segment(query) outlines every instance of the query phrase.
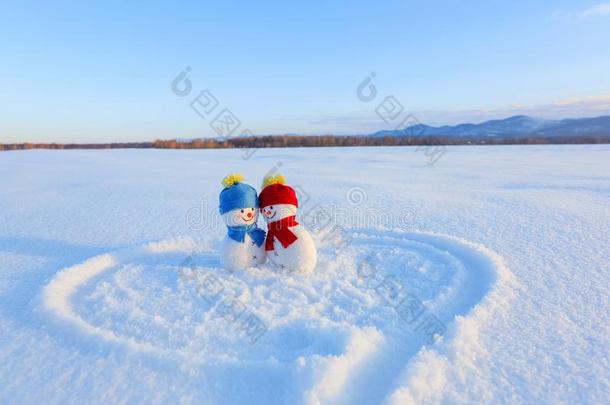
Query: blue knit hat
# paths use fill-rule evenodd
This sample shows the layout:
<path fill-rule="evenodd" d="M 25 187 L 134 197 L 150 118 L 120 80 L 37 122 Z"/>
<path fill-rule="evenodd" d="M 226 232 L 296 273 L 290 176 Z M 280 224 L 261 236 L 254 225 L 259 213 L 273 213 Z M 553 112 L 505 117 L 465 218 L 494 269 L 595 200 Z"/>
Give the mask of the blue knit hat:
<path fill-rule="evenodd" d="M 242 183 L 244 177 L 239 174 L 232 174 L 227 176 L 223 179 L 222 183 L 225 188 L 221 192 L 219 198 L 219 210 L 221 215 L 232 210 L 251 207 L 258 208 L 259 206 L 257 194 L 256 190 L 252 186 Z"/>

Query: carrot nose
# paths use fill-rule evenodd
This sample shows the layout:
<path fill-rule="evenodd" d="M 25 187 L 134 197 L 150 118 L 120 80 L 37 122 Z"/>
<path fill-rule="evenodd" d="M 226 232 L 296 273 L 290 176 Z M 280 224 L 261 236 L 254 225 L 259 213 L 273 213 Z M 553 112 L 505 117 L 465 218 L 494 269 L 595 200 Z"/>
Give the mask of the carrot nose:
<path fill-rule="evenodd" d="M 252 218 L 253 214 L 253 213 L 250 212 L 246 214 L 247 218 Z"/>

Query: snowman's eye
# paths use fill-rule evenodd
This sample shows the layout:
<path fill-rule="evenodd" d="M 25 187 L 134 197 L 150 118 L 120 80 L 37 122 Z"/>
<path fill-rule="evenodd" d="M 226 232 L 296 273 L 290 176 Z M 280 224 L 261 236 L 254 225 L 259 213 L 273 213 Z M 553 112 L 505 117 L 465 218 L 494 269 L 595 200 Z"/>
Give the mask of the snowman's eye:
<path fill-rule="evenodd" d="M 244 213 L 244 210 L 242 209 L 239 211 L 242 213 Z"/>
<path fill-rule="evenodd" d="M 270 209 L 273 209 L 273 206 L 270 206 Z"/>

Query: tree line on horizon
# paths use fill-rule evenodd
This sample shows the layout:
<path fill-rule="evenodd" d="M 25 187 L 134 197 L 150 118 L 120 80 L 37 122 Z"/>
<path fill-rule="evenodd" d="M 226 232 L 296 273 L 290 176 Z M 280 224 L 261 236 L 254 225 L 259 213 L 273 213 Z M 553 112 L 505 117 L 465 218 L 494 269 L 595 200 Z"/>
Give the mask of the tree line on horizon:
<path fill-rule="evenodd" d="M 380 137 L 368 136 L 306 135 L 302 136 L 294 135 L 280 135 L 237 137 L 223 139 L 213 138 L 205 138 L 183 141 L 175 139 L 167 140 L 156 140 L 152 142 L 94 143 L 34 143 L 0 144 L 0 151 L 39 149 L 56 149 L 61 150 L 84 149 L 204 149 L 249 148 L 281 148 L 304 147 L 343 147 L 366 146 L 412 146 L 445 145 L 490 145 L 555 144 L 593 144 L 610 143 L 610 134 L 601 134 L 588 136 L 565 136 L 543 137 L 539 136 L 483 137 L 414 136 L 388 136 Z"/>

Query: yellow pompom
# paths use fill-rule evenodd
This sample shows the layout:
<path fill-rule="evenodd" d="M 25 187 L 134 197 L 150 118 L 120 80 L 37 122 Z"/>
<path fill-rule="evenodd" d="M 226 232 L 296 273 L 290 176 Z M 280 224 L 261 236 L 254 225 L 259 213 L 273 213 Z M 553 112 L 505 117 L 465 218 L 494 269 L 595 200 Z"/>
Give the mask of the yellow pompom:
<path fill-rule="evenodd" d="M 285 184 L 285 177 L 282 175 L 278 174 L 273 176 L 268 176 L 264 178 L 262 188 L 266 187 L 270 185 L 277 184 Z"/>
<path fill-rule="evenodd" d="M 226 188 L 228 188 L 234 185 L 234 184 L 242 182 L 244 180 L 244 176 L 238 173 L 234 173 L 226 176 L 222 181 L 222 185 Z"/>

